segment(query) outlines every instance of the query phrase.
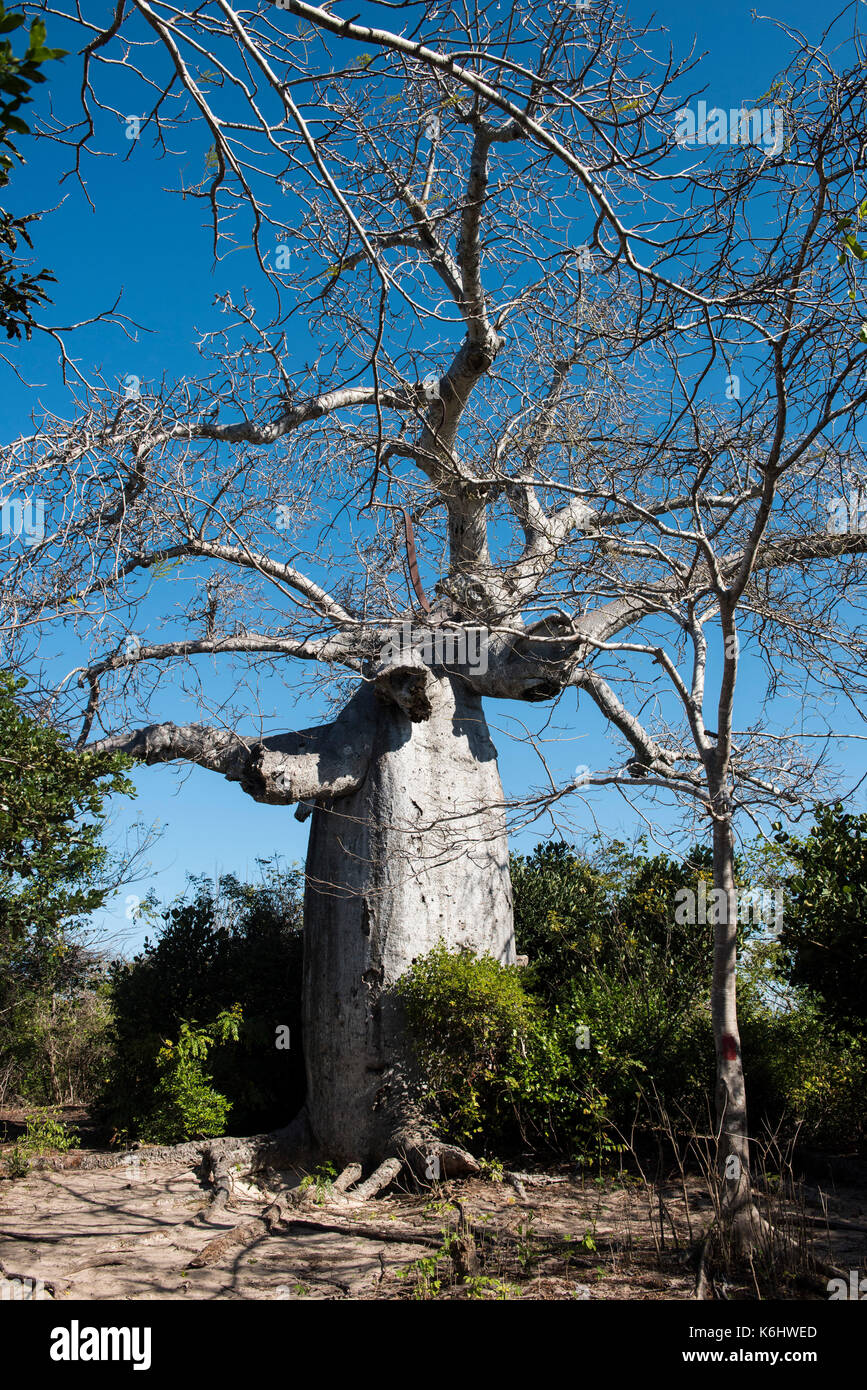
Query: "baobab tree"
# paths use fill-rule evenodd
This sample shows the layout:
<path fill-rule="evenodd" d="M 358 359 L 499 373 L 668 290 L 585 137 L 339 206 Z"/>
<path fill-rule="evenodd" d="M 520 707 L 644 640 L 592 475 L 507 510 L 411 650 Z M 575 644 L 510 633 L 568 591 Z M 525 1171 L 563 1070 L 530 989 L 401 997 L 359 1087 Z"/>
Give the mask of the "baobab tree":
<path fill-rule="evenodd" d="M 832 433 L 836 460 L 845 457 L 863 401 L 858 282 L 841 250 L 840 219 L 859 205 L 864 97 L 859 73 L 795 39 L 792 69 L 770 95 L 786 135 L 735 115 L 739 138 L 726 148 L 680 146 L 690 64 L 658 59 L 659 36 L 632 28 L 611 5 L 485 5 L 471 13 L 408 5 L 402 34 L 300 3 L 242 13 L 220 0 L 190 12 L 134 0 L 108 26 L 66 15 L 85 34 L 82 120 L 57 116 L 51 132 L 83 153 L 96 131 L 132 118 L 108 106 L 98 67 L 122 54 L 150 97 L 137 134 L 163 152 L 194 117 L 208 129 L 208 173 L 192 194 L 208 208 L 218 257 L 246 216 L 255 289 L 227 288 L 189 379 L 115 387 L 90 372 L 67 419 L 44 417 L 4 450 L 7 485 L 45 503 L 46 534 L 13 556 L 2 580 L 7 660 L 33 670 L 34 634 L 63 623 L 83 650 L 70 679 L 50 692 L 55 717 L 77 727 L 79 745 L 126 751 L 146 763 L 189 762 L 221 774 L 254 799 L 311 816 L 305 907 L 304 1038 L 309 1098 L 284 1142 L 367 1163 L 399 1150 L 422 1162 L 434 1145 L 416 1103 L 405 1025 L 392 986 L 417 956 L 439 942 L 514 961 L 506 809 L 485 702 L 555 703 L 574 690 L 598 707 L 626 758 L 584 780 L 698 796 L 714 826 L 714 883 L 731 895 L 733 784 L 775 795 L 758 749 L 740 748 L 733 732 L 737 606 L 760 605 L 762 576 L 861 552 L 858 535 L 834 535 L 794 497 Z M 730 913 L 719 940 L 715 995 L 721 1159 L 740 1159 L 729 1200 L 742 1209 L 749 1186 Z M 253 702 L 264 678 L 296 682 L 306 664 L 323 678 L 335 706 L 334 720 L 288 733 Z M 694 744 L 645 711 L 639 664 L 653 653 L 673 683 Z M 719 617 L 725 650 L 717 730 L 704 726 L 704 626 Z M 751 405 L 717 410 L 735 350 L 758 373 Z M 693 643 L 693 679 L 688 689 L 657 635 L 667 623 Z M 148 640 L 151 607 L 174 584 L 190 597 L 189 612 L 165 611 L 165 640 Z M 196 698 L 194 723 L 152 717 L 173 686 Z M 236 689 L 206 683 L 215 658 L 230 664 Z"/>

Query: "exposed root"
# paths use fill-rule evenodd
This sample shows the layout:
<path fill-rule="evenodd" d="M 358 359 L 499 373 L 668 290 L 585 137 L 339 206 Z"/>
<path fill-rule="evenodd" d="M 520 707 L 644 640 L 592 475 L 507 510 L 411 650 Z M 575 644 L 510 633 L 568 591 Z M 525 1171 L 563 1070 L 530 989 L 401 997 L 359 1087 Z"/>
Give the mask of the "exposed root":
<path fill-rule="evenodd" d="M 259 1217 L 223 1233 L 209 1242 L 197 1256 L 188 1263 L 189 1268 L 199 1268 L 218 1263 L 229 1249 L 246 1245 L 271 1234 L 276 1226 L 293 1221 L 298 1208 L 310 1205 L 359 1205 L 371 1199 L 390 1184 L 403 1167 L 402 1160 L 391 1158 L 382 1163 L 364 1183 L 358 1183 L 362 1172 L 361 1164 L 355 1163 L 347 1165 L 332 1185 L 325 1200 L 318 1199 L 315 1184 L 294 1188 L 284 1197 L 269 1204 Z M 220 1191 L 228 1194 L 222 1201 L 214 1200 L 211 1208 L 227 1205 L 231 1192 L 231 1177 L 226 1185 L 222 1185 Z M 224 1156 L 217 1160 L 214 1170 L 215 1177 L 219 1168 L 227 1172 L 228 1159 Z"/>
<path fill-rule="evenodd" d="M 503 1175 L 504 1181 L 514 1188 L 519 1200 L 527 1202 L 527 1194 L 523 1179 L 527 1176 L 506 1170 Z"/>
<path fill-rule="evenodd" d="M 393 1157 L 386 1160 L 363 1182 L 358 1184 L 348 1195 L 345 1200 L 357 1204 L 369 1201 L 390 1185 L 403 1168 L 403 1163 L 401 1159 Z"/>
<path fill-rule="evenodd" d="M 175 1145 L 147 1146 L 112 1154 L 89 1153 L 69 1153 L 52 1158 L 35 1159 L 32 1163 L 33 1168 L 64 1169 L 110 1169 L 127 1166 L 134 1160 L 139 1169 L 147 1166 L 186 1165 L 201 1169 L 205 1178 L 213 1173 L 215 1162 L 224 1157 L 252 1172 L 264 1168 L 288 1168 L 301 1163 L 310 1163 L 314 1157 L 315 1147 L 304 1108 L 292 1122 L 281 1130 L 253 1136 L 195 1140 Z"/>
<path fill-rule="evenodd" d="M 209 1148 L 204 1156 L 204 1160 L 210 1171 L 210 1176 L 214 1186 L 209 1205 L 212 1212 L 233 1204 L 233 1176 L 228 1154 L 216 1154 Z"/>
<path fill-rule="evenodd" d="M 286 1220 L 286 1227 L 313 1228 L 329 1233 L 356 1237 L 386 1244 L 417 1245 L 442 1250 L 443 1234 L 432 1235 L 407 1226 L 399 1226 L 395 1223 L 390 1222 L 387 1228 L 355 1221 L 343 1223 L 336 1219 L 332 1221 L 318 1220 L 293 1215 Z"/>
<path fill-rule="evenodd" d="M 814 1282 L 820 1275 L 824 1279 L 841 1276 L 842 1271 L 806 1251 L 786 1232 L 774 1226 L 763 1217 L 754 1203 L 746 1203 L 723 1224 L 716 1219 L 694 1248 L 696 1267 L 694 1294 L 695 1300 L 711 1300 L 717 1297 L 712 1270 L 714 1252 L 727 1246 L 730 1253 L 748 1262 L 756 1280 L 754 1256 L 758 1253 L 771 1263 L 783 1253 L 794 1260 L 795 1265 L 807 1264 L 802 1276 Z"/>
<path fill-rule="evenodd" d="M 417 1178 L 428 1182 L 468 1176 L 478 1176 L 481 1171 L 480 1163 L 467 1151 L 439 1140 L 414 1135 L 410 1137 L 404 1135 L 397 1137 L 396 1147 L 398 1152 L 402 1152 L 408 1165 Z"/>
<path fill-rule="evenodd" d="M 214 1209 L 232 1205 L 232 1168 L 241 1167 L 250 1172 L 266 1169 L 312 1168 L 321 1155 L 311 1130 L 305 1107 L 289 1125 L 278 1131 L 253 1136 L 195 1140 L 173 1145 L 139 1147 L 118 1153 L 72 1153 L 34 1161 L 34 1168 L 67 1169 L 115 1169 L 135 1163 L 138 1172 L 150 1166 L 185 1165 L 198 1169 L 204 1181 L 211 1179 L 214 1185 L 211 1204 Z M 479 1175 L 482 1169 L 473 1155 L 464 1149 L 408 1128 L 394 1136 L 392 1147 L 419 1180 L 427 1182 Z M 403 1163 L 390 1156 L 352 1195 L 352 1200 L 369 1200 L 393 1180 Z M 349 1176 L 350 1164 L 332 1190 L 339 1195 L 354 1186 L 360 1173 Z"/>
<path fill-rule="evenodd" d="M 217 1263 L 230 1248 L 237 1246 L 245 1246 L 269 1234 L 287 1216 L 287 1208 L 283 1203 L 275 1202 L 265 1209 L 261 1216 L 243 1225 L 231 1229 L 208 1243 L 197 1256 L 187 1262 L 187 1268 L 200 1268 Z"/>
<path fill-rule="evenodd" d="M 362 1174 L 362 1166 L 358 1163 L 351 1163 L 345 1167 L 332 1186 L 332 1194 L 345 1194 L 348 1189 L 358 1182 Z"/>
<path fill-rule="evenodd" d="M 550 1187 L 556 1185 L 566 1184 L 570 1179 L 564 1177 L 545 1173 L 539 1174 L 532 1174 L 524 1172 L 504 1172 L 504 1180 L 509 1181 L 516 1178 L 522 1185 Z"/>

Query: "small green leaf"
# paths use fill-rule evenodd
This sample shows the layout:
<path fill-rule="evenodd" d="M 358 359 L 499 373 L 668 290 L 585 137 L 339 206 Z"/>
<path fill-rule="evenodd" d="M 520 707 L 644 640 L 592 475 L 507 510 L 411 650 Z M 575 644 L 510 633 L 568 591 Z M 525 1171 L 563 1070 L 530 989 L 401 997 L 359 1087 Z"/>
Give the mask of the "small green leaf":
<path fill-rule="evenodd" d="M 855 257 L 859 260 L 863 260 L 867 259 L 867 252 L 858 242 L 854 235 L 850 234 L 844 238 L 846 245 Z"/>
<path fill-rule="evenodd" d="M 46 26 L 42 20 L 36 19 L 31 26 L 29 38 L 29 46 L 28 53 L 40 48 L 44 45 L 47 34 Z"/>

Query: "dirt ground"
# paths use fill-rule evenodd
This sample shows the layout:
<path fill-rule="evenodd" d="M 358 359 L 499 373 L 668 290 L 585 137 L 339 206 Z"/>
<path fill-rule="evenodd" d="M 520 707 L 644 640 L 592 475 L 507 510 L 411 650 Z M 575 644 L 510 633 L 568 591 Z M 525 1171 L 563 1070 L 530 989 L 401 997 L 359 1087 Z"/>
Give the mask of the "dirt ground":
<path fill-rule="evenodd" d="M 190 1167 L 149 1165 L 144 1147 L 121 1169 L 38 1169 L 21 1178 L 0 1180 L 0 1297 L 15 1297 L 15 1277 L 44 1281 L 44 1298 L 85 1300 L 240 1299 L 396 1300 L 418 1298 L 687 1300 L 695 1296 L 695 1242 L 711 1220 L 712 1204 L 698 1177 L 647 1186 L 635 1177 L 580 1179 L 569 1171 L 526 1174 L 522 1194 L 508 1183 L 475 1179 L 439 1183 L 420 1193 L 394 1188 L 367 1203 L 335 1202 L 326 1189 L 308 1192 L 308 1201 L 270 1233 L 259 1231 L 223 1251 L 214 1263 L 194 1263 L 213 1239 L 258 1217 L 272 1197 L 298 1184 L 300 1175 L 285 1173 L 236 1180 L 231 1207 L 211 1208 L 208 1188 Z M 867 1267 L 867 1185 L 818 1180 L 799 1189 L 801 1230 L 809 1233 L 818 1257 L 846 1271 Z M 717 1297 L 755 1297 L 750 1281 L 716 1279 Z M 828 1298 L 816 1280 L 791 1284 L 781 1295 L 792 1298 Z M 465 1241 L 450 1254 L 446 1239 L 458 1233 L 459 1216 Z M 462 1263 L 467 1240 L 477 1263 Z"/>

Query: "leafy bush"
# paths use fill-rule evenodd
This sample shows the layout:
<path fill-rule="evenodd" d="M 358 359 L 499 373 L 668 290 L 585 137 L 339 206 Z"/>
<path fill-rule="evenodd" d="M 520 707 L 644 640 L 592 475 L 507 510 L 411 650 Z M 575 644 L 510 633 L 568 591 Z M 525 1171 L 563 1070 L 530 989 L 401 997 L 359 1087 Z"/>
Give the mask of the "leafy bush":
<path fill-rule="evenodd" d="M 829 1027 L 823 1011 L 806 993 L 794 997 L 788 1009 L 778 1011 L 754 1001 L 742 1010 L 741 1032 L 749 1110 L 754 1133 L 760 1124 L 793 1136 L 797 1131 L 800 1141 L 837 1150 L 859 1148 L 867 1137 L 867 1094 L 863 1083 L 867 1068 L 867 1044 L 863 1037 Z"/>
<path fill-rule="evenodd" d="M 314 1200 L 317 1205 L 323 1205 L 331 1196 L 335 1179 L 338 1177 L 338 1171 L 335 1165 L 329 1161 L 325 1161 L 316 1168 L 312 1174 L 306 1174 L 299 1185 L 301 1192 L 314 1187 Z"/>
<path fill-rule="evenodd" d="M 832 1024 L 867 1035 L 867 934 L 864 922 L 864 903 L 867 890 L 867 814 L 849 814 L 839 802 L 816 809 L 813 829 L 802 839 L 780 832 L 776 839 L 787 851 L 795 867 L 787 881 L 787 908 L 780 940 L 785 957 L 789 982 L 810 991 L 818 1007 Z"/>
<path fill-rule="evenodd" d="M 29 1172 L 31 1158 L 53 1152 L 63 1153 L 81 1144 L 78 1136 L 70 1132 L 59 1118 L 53 1108 L 39 1108 L 26 1113 L 26 1127 L 24 1135 L 19 1137 L 6 1161 L 8 1174 L 12 1177 L 23 1177 Z"/>
<path fill-rule="evenodd" d="M 415 1040 L 425 1087 L 425 1098 L 446 1134 L 466 1141 L 484 1128 L 499 1131 L 513 1115 L 515 1080 L 512 1075 L 525 1059 L 533 1021 L 533 1003 L 523 990 L 516 967 L 503 967 L 491 957 L 477 957 L 465 949 L 451 955 L 442 943 L 418 960 L 397 984 Z"/>
<path fill-rule="evenodd" d="M 679 923 L 674 912 L 679 891 L 710 880 L 710 851 L 696 845 L 683 862 L 660 855 L 649 857 L 616 841 L 597 848 L 592 860 L 561 843 L 538 846 L 532 855 L 511 858 L 518 949 L 530 958 L 524 971 L 464 952 L 450 955 L 442 945 L 418 961 L 398 985 L 415 1041 L 424 1101 L 438 1128 L 457 1143 L 481 1136 L 488 1150 L 528 1145 L 594 1163 L 619 1150 L 639 1115 L 646 1119 L 645 1096 L 665 1105 L 677 1125 L 705 1128 L 715 1063 L 710 1011 L 712 923 Z M 753 937 L 753 926 L 740 929 L 742 945 Z"/>
<path fill-rule="evenodd" d="M 587 1052 L 577 1046 L 579 1020 L 574 1006 L 562 1003 L 549 1010 L 522 985 L 519 967 L 504 966 L 489 956 L 478 957 L 465 950 L 450 954 L 442 943 L 417 961 L 397 984 L 416 1045 L 423 1102 L 440 1133 L 456 1142 L 469 1142 L 479 1135 L 488 1150 L 525 1144 L 596 1158 L 614 1144 L 608 1132 L 607 1101 Z M 620 1061 L 607 1057 L 608 1073 L 620 1071 Z"/>
<path fill-rule="evenodd" d="M 229 874 L 221 879 L 219 897 L 208 879 L 193 880 L 196 892 L 191 902 L 179 898 L 163 912 L 155 943 L 148 941 L 133 962 L 115 961 L 111 971 L 113 1061 L 101 1101 L 104 1115 L 118 1131 L 133 1136 L 148 1118 L 160 1078 L 156 1060 L 163 1038 L 178 1035 L 185 1018 L 213 1018 L 238 1003 L 244 1015 L 237 1042 L 231 1046 L 216 1042 L 209 1063 L 216 1089 L 232 1103 L 233 1125 L 246 1132 L 282 1122 L 303 1102 L 305 1082 L 300 1023 L 302 954 L 301 903 L 302 871 L 264 862 L 263 883 L 245 885 Z M 289 1027 L 292 1047 L 286 1052 L 274 1046 L 277 1026 Z"/>
<path fill-rule="evenodd" d="M 25 683 L 0 670 L 0 1055 L 3 1059 L 3 1090 L 27 1099 L 56 1103 L 89 1100 L 104 1076 L 108 1011 L 101 959 L 75 939 L 86 915 L 101 906 L 111 892 L 118 865 L 101 838 L 111 795 L 135 795 L 133 784 L 125 774 L 133 760 L 117 755 L 72 749 L 62 733 L 25 712 Z"/>
<path fill-rule="evenodd" d="M 599 943 L 596 933 L 609 908 L 610 879 L 562 841 L 538 845 L 532 855 L 511 854 L 510 864 L 517 950 L 529 958 L 533 982 L 538 990 L 552 996 L 591 963 Z"/>
<path fill-rule="evenodd" d="M 15 992 L 10 990 L 5 1021 L 9 1036 L 4 1051 L 10 1063 L 10 1079 L 21 1096 L 40 1102 L 86 1104 L 97 1095 L 103 1083 L 110 1053 L 109 1030 L 111 1011 L 104 963 L 93 953 L 61 938 L 55 948 L 50 988 L 19 978 Z"/>
<path fill-rule="evenodd" d="M 512 855 L 511 864 L 517 950 L 528 955 L 530 988 L 552 999 L 579 978 L 604 975 L 626 981 L 640 976 L 664 993 L 673 1009 L 687 1008 L 697 997 L 709 994 L 712 963 L 712 927 L 709 923 L 677 924 L 675 910 L 676 894 L 685 887 L 697 891 L 699 879 L 710 880 L 710 851 L 695 845 L 682 863 L 662 854 L 646 857 L 643 839 L 631 850 L 620 841 L 598 844 L 592 860 L 561 841 L 538 845 L 531 856 Z"/>
<path fill-rule="evenodd" d="M 156 1064 L 159 1079 L 155 1088 L 153 1108 L 137 1125 L 144 1139 L 154 1143 L 171 1144 L 193 1139 L 213 1137 L 224 1133 L 227 1116 L 232 1107 L 231 1102 L 213 1088 L 211 1080 L 203 1071 L 202 1063 L 216 1043 L 237 1042 L 242 1018 L 240 1006 L 236 1005 L 231 1010 L 222 1012 L 210 1027 L 195 1027 L 189 1023 L 182 1023 L 177 1043 L 165 1040 L 157 1055 Z"/>

